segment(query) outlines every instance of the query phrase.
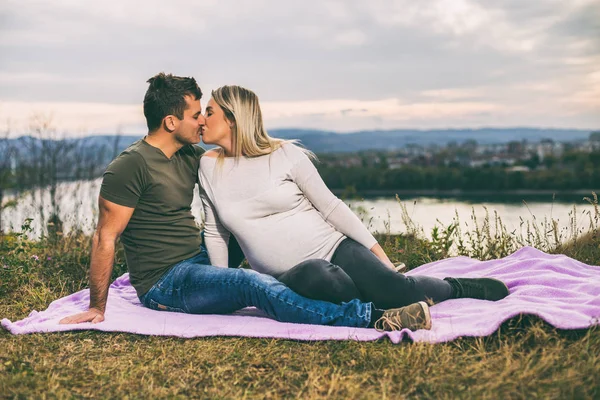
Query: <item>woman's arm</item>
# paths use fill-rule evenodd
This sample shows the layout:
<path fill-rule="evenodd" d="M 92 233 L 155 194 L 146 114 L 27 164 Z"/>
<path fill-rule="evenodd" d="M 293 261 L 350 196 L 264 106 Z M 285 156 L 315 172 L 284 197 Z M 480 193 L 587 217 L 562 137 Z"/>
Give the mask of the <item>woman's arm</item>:
<path fill-rule="evenodd" d="M 384 264 L 395 271 L 398 271 L 398 267 L 395 266 L 391 261 L 381 246 L 378 243 L 370 249 Z"/>
<path fill-rule="evenodd" d="M 223 226 L 220 222 L 213 205 L 205 192 L 200 185 L 200 196 L 203 206 L 205 216 L 204 235 L 204 241 L 212 265 L 227 268 L 228 266 L 228 246 L 230 234 Z"/>
<path fill-rule="evenodd" d="M 337 230 L 371 250 L 385 265 L 395 270 L 395 268 L 382 248 L 377 241 L 360 220 L 350 209 L 347 205 L 333 194 L 326 185 L 315 167 L 307 156 L 302 153 L 296 157 L 294 165 L 291 170 L 292 178 L 297 185 L 307 198 L 322 215 L 325 220 L 329 223 Z M 301 152 L 299 149 L 295 148 L 292 152 Z"/>

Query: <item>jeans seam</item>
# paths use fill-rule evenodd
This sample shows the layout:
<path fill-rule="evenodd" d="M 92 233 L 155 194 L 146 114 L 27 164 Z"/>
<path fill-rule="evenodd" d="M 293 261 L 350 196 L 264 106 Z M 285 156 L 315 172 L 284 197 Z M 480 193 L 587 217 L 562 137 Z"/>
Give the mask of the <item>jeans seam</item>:
<path fill-rule="evenodd" d="M 180 311 L 186 312 L 182 308 L 170 306 L 167 306 L 151 298 L 148 299 L 148 301 L 150 305 L 152 301 L 153 302 L 157 305 L 157 311 L 177 312 L 182 312 Z M 167 307 L 164 309 L 160 309 L 159 305 L 160 306 Z M 149 307 L 149 308 L 153 309 L 150 307 Z"/>
<path fill-rule="evenodd" d="M 367 323 L 366 328 L 371 323 L 373 303 L 366 303 L 365 306 L 365 316 L 367 320 L 366 323 Z"/>
<path fill-rule="evenodd" d="M 183 287 L 179 295 L 180 296 L 183 310 L 187 313 L 189 313 L 189 309 L 186 301 L 186 297 L 184 294 L 186 293 L 185 288 L 186 287 Z"/>
<path fill-rule="evenodd" d="M 277 295 L 273 296 L 271 296 L 267 290 L 251 282 L 248 284 L 256 289 L 260 290 L 264 293 L 269 297 L 276 299 L 289 305 L 290 306 L 297 308 L 306 312 L 312 313 L 320 316 L 321 317 L 325 317 L 327 316 L 323 313 L 318 312 L 317 310 L 313 310 L 305 308 L 298 304 L 294 304 L 284 299 Z"/>

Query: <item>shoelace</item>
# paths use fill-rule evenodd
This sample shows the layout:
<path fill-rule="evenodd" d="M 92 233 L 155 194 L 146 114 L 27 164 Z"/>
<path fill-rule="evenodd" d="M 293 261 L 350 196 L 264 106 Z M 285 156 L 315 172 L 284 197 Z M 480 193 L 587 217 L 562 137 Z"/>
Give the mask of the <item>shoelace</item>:
<path fill-rule="evenodd" d="M 393 321 L 390 317 L 386 316 L 384 316 L 375 322 L 374 328 L 378 331 L 381 332 L 386 331 L 385 326 L 386 328 L 386 324 L 391 328 L 390 331 L 395 331 L 403 329 L 403 326 L 398 322 Z M 392 315 L 395 316 L 396 314 Z"/>

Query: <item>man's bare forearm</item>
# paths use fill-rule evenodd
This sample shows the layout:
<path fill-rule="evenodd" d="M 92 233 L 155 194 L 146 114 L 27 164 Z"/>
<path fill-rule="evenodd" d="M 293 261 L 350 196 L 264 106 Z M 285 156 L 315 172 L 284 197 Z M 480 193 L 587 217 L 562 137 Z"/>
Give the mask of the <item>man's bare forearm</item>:
<path fill-rule="evenodd" d="M 93 308 L 103 312 L 105 311 L 111 275 L 113 267 L 115 251 L 115 240 L 111 238 L 104 238 L 97 230 L 93 237 L 89 277 L 90 289 L 90 309 Z"/>

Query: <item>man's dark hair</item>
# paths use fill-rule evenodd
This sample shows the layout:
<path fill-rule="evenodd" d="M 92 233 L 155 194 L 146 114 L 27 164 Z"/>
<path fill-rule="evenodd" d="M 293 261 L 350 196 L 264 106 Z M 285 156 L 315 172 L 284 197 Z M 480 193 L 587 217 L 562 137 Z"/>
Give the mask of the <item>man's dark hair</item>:
<path fill-rule="evenodd" d="M 202 93 L 194 78 L 190 77 L 181 77 L 161 72 L 148 80 L 149 86 L 144 98 L 144 113 L 149 131 L 151 132 L 159 128 L 164 118 L 168 115 L 175 115 L 179 120 L 183 119 L 183 115 L 186 108 L 185 96 L 193 96 L 195 100 L 201 99 Z"/>

